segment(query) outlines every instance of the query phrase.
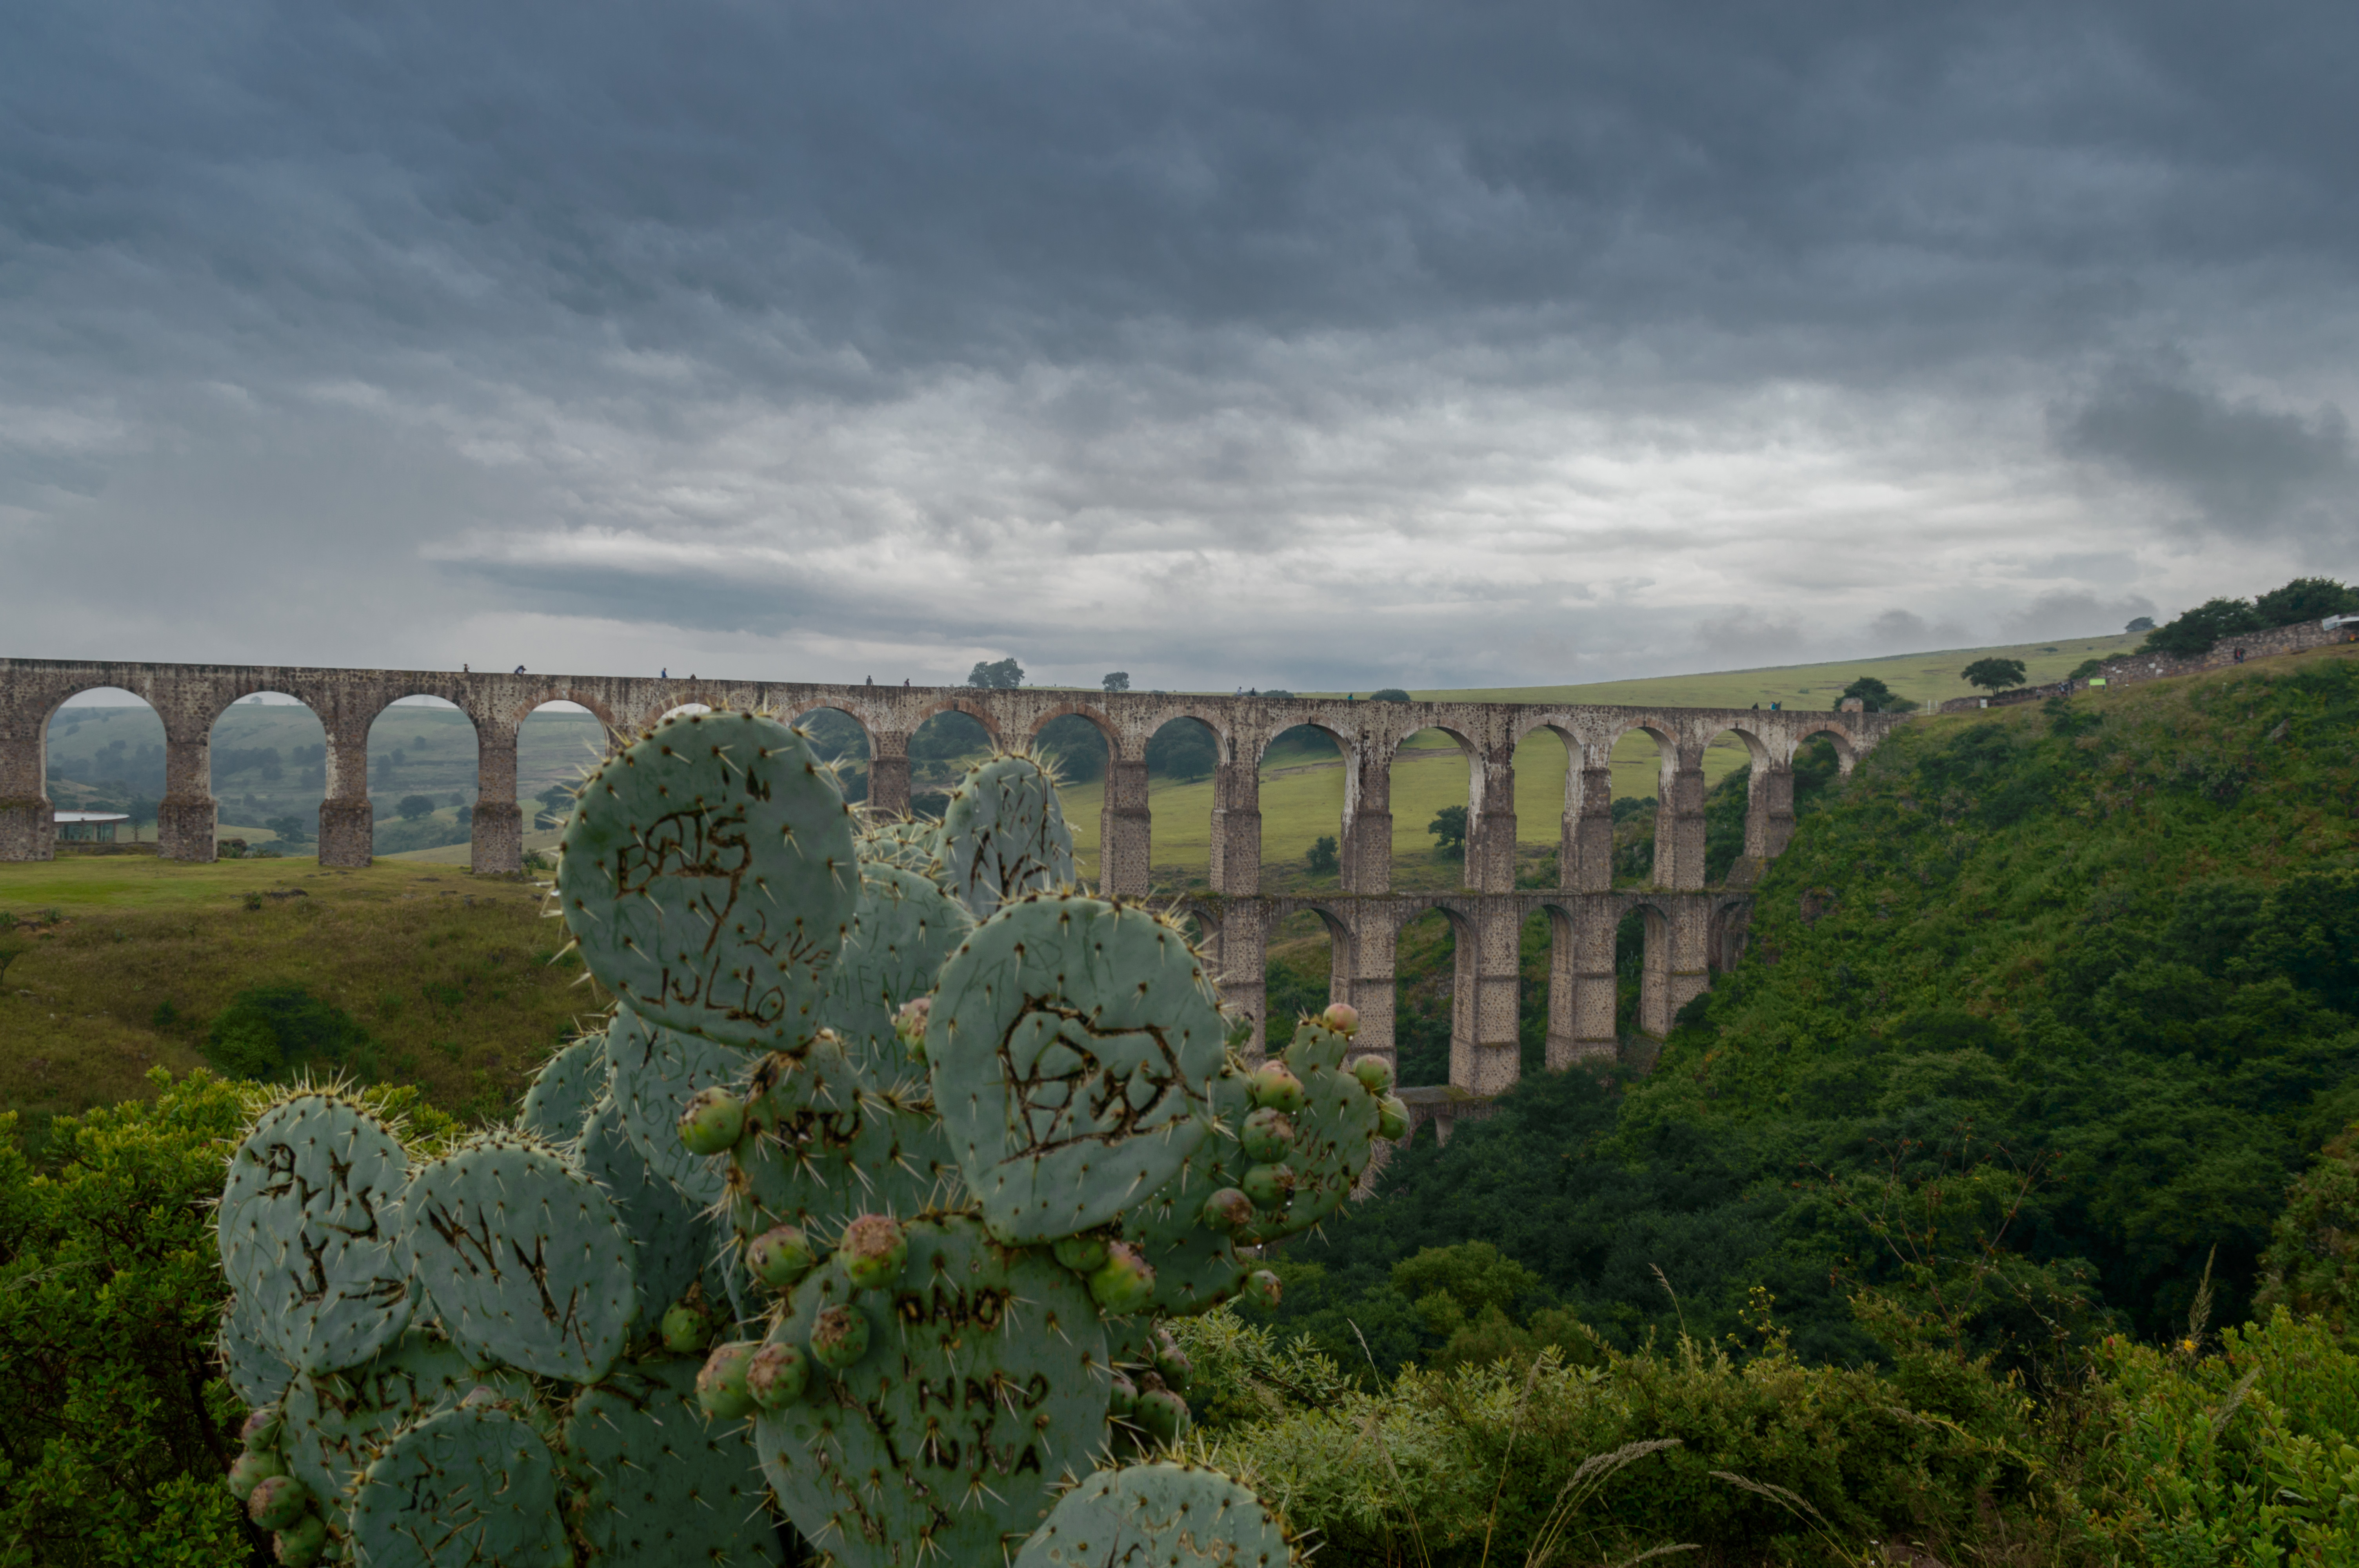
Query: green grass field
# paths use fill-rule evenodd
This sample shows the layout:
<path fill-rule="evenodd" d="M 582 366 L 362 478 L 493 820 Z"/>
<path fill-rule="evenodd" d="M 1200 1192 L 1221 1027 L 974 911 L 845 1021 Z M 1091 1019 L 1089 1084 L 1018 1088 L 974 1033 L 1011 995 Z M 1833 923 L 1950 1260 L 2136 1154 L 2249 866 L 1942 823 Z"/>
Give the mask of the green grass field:
<path fill-rule="evenodd" d="M 576 964 L 549 962 L 560 941 L 538 886 L 518 879 L 479 878 L 445 867 L 386 861 L 363 871 L 321 870 L 313 860 L 288 859 L 190 865 L 143 858 L 92 858 L 0 865 L 0 955 L 15 954 L 0 981 L 0 1106 L 40 1119 L 151 1092 L 143 1074 L 154 1065 L 182 1072 L 203 1063 L 198 1045 L 205 1026 L 243 989 L 295 985 L 349 1011 L 375 1041 L 380 1073 L 424 1086 L 436 1104 L 506 1112 L 526 1079 L 579 1015 L 597 1010 Z"/>

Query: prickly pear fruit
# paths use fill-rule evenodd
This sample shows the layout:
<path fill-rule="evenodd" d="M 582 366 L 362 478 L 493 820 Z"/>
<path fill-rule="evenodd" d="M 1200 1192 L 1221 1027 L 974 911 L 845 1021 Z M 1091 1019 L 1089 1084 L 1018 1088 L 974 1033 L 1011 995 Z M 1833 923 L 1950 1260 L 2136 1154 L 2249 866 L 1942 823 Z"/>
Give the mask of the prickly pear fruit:
<path fill-rule="evenodd" d="M 1128 1420 L 1135 1410 L 1137 1398 L 1137 1388 L 1129 1377 L 1118 1371 L 1113 1374 L 1109 1404 L 1109 1419 Z"/>
<path fill-rule="evenodd" d="M 840 1304 L 823 1308 L 817 1315 L 812 1327 L 810 1347 L 812 1357 L 827 1369 L 840 1371 L 855 1364 L 866 1355 L 871 1337 L 869 1320 L 856 1305 Z"/>
<path fill-rule="evenodd" d="M 800 1280 L 818 1261 L 805 1233 L 794 1226 L 779 1226 L 760 1235 L 748 1246 L 745 1256 L 746 1266 L 755 1278 L 774 1290 L 784 1291 Z"/>
<path fill-rule="evenodd" d="M 1299 1076 L 1282 1062 L 1273 1059 L 1263 1063 L 1250 1076 L 1250 1089 L 1255 1105 L 1291 1114 L 1300 1110 L 1305 1101 L 1303 1087 Z"/>
<path fill-rule="evenodd" d="M 1253 1200 L 1237 1187 L 1224 1187 L 1214 1192 L 1206 1199 L 1201 1210 L 1201 1222 L 1207 1228 L 1232 1231 L 1251 1222 L 1255 1218 Z"/>
<path fill-rule="evenodd" d="M 1241 1179 L 1241 1189 L 1258 1208 L 1271 1212 L 1284 1207 L 1294 1188 L 1294 1175 L 1290 1167 L 1282 1164 L 1264 1163 L 1251 1166 Z"/>
<path fill-rule="evenodd" d="M 1061 1238 L 1053 1244 L 1052 1252 L 1057 1261 L 1071 1271 L 1086 1276 L 1094 1272 L 1105 1263 L 1108 1253 L 1108 1243 L 1103 1236 L 1092 1234 Z"/>
<path fill-rule="evenodd" d="M 1351 1064 L 1351 1073 L 1370 1094 L 1381 1097 L 1391 1092 L 1396 1076 L 1390 1063 L 1379 1056 L 1366 1055 L 1359 1058 Z"/>
<path fill-rule="evenodd" d="M 1154 1291 L 1155 1274 L 1137 1249 L 1126 1244 L 1117 1243 L 1108 1246 L 1106 1261 L 1088 1276 L 1088 1284 L 1093 1297 L 1103 1310 L 1114 1316 L 1125 1315 L 1144 1306 Z"/>
<path fill-rule="evenodd" d="M 1183 1398 L 1164 1385 L 1158 1373 L 1142 1374 L 1136 1407 L 1131 1417 L 1132 1423 L 1141 1429 L 1154 1443 L 1167 1447 L 1178 1442 L 1188 1427 L 1190 1414 Z"/>
<path fill-rule="evenodd" d="M 1410 1122 L 1407 1105 L 1396 1094 L 1386 1094 L 1379 1102 L 1378 1137 L 1389 1141 L 1399 1140 L 1408 1132 Z"/>
<path fill-rule="evenodd" d="M 1185 1354 L 1167 1334 L 1159 1335 L 1155 1357 L 1155 1369 L 1167 1386 L 1176 1391 L 1184 1391 L 1192 1371 L 1192 1364 Z"/>
<path fill-rule="evenodd" d="M 716 1328 L 713 1315 L 702 1300 L 701 1291 L 692 1287 L 690 1295 L 677 1303 L 664 1313 L 660 1326 L 661 1337 L 666 1349 L 676 1355 L 689 1355 L 702 1352 L 711 1342 Z"/>
<path fill-rule="evenodd" d="M 879 1289 L 888 1287 L 899 1275 L 908 1258 L 908 1244 L 901 1224 L 887 1215 L 863 1215 L 847 1226 L 837 1255 L 850 1281 L 859 1289 Z"/>
<path fill-rule="evenodd" d="M 925 1059 L 924 1040 L 932 1000 L 931 996 L 920 996 L 905 1003 L 895 1014 L 894 1024 L 896 1034 L 913 1059 L 922 1063 Z"/>
<path fill-rule="evenodd" d="M 251 1411 L 241 1426 L 241 1439 L 244 1448 L 250 1453 L 258 1453 L 273 1448 L 276 1444 L 282 1422 L 281 1411 L 276 1403 L 271 1403 Z"/>
<path fill-rule="evenodd" d="M 1264 1107 L 1250 1113 L 1245 1119 L 1240 1130 L 1240 1142 L 1246 1156 L 1253 1161 L 1266 1162 L 1282 1159 L 1294 1141 L 1294 1128 L 1285 1113 L 1270 1107 Z"/>
<path fill-rule="evenodd" d="M 1272 1271 L 1259 1270 L 1249 1275 L 1246 1281 L 1245 1294 L 1253 1302 L 1266 1310 L 1274 1310 L 1279 1303 L 1282 1292 L 1280 1280 Z"/>
<path fill-rule="evenodd" d="M 801 1398 L 809 1385 L 810 1358 L 794 1346 L 773 1343 L 763 1345 L 753 1357 L 745 1374 L 745 1385 L 755 1402 L 766 1411 L 775 1411 Z"/>
<path fill-rule="evenodd" d="M 750 1363 L 760 1347 L 759 1341 L 724 1343 L 712 1351 L 696 1379 L 696 1394 L 700 1405 L 708 1416 L 723 1420 L 737 1420 L 750 1413 L 754 1403 L 749 1382 Z"/>
<path fill-rule="evenodd" d="M 309 1568 L 320 1559 L 327 1542 L 327 1524 L 322 1517 L 311 1513 L 275 1534 L 273 1545 L 276 1561 L 285 1568 Z"/>
<path fill-rule="evenodd" d="M 276 1453 L 266 1449 L 243 1451 L 230 1465 L 227 1479 L 228 1488 L 240 1502 L 247 1501 L 261 1480 L 287 1475 L 285 1465 Z"/>
<path fill-rule="evenodd" d="M 745 1113 L 743 1102 L 724 1089 L 713 1086 L 699 1092 L 690 1099 L 679 1120 L 680 1142 L 694 1154 L 706 1155 L 723 1154 L 737 1143 L 744 1134 Z"/>
<path fill-rule="evenodd" d="M 266 1530 L 281 1530 L 296 1522 L 310 1508 L 310 1495 L 299 1480 L 283 1473 L 260 1478 L 246 1497 L 248 1517 Z"/>
<path fill-rule="evenodd" d="M 1328 1030 L 1349 1036 L 1355 1033 L 1358 1022 L 1357 1011 L 1348 1003 L 1332 1002 L 1320 1014 L 1320 1022 Z"/>

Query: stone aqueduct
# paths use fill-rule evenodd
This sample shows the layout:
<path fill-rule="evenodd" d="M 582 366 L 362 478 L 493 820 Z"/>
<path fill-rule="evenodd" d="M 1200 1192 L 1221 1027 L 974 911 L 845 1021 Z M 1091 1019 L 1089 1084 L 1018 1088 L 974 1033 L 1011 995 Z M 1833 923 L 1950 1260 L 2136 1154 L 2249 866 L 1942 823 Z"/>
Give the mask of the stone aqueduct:
<path fill-rule="evenodd" d="M 132 691 L 156 709 L 166 731 L 166 792 L 159 809 L 159 853 L 169 860 L 212 860 L 217 826 L 208 748 L 216 719 L 249 694 L 280 693 L 308 704 L 325 727 L 326 797 L 320 810 L 320 863 L 335 868 L 369 865 L 374 830 L 365 752 L 372 721 L 395 700 L 422 695 L 448 700 L 472 719 L 479 748 L 471 867 L 481 874 L 520 871 L 522 820 L 516 795 L 517 728 L 539 706 L 571 701 L 625 735 L 687 704 L 763 708 L 789 718 L 832 708 L 860 723 L 871 745 L 869 806 L 905 810 L 909 800 L 909 737 L 928 717 L 951 708 L 973 716 L 1000 743 L 1022 743 L 1053 718 L 1077 713 L 1103 733 L 1110 758 L 1101 838 L 1101 889 L 1128 895 L 1149 892 L 1148 740 L 1170 720 L 1194 719 L 1218 741 L 1208 893 L 1184 901 L 1207 929 L 1227 1002 L 1262 1020 L 1267 934 L 1288 914 L 1314 911 L 1332 935 L 1331 997 L 1359 1009 L 1364 1046 L 1393 1047 L 1396 943 L 1403 925 L 1432 907 L 1443 910 L 1457 930 L 1451 1088 L 1415 1098 L 1447 1126 L 1456 1099 L 1495 1096 L 1517 1078 L 1518 934 L 1525 919 L 1544 910 L 1552 931 L 1546 1055 L 1550 1069 L 1614 1051 L 1614 933 L 1627 913 L 1644 911 L 1647 933 L 1639 1024 L 1655 1035 L 1740 951 L 1751 883 L 1792 835 L 1792 758 L 1815 735 L 1832 736 L 1845 771 L 1904 718 L 1886 714 L 1468 702 L 1379 703 L 1162 694 L 822 685 L 799 683 L 0 659 L 0 860 L 48 860 L 55 853 L 52 806 L 45 797 L 47 727 L 69 697 L 102 687 Z M 1319 728 L 1336 741 L 1345 762 L 1339 892 L 1314 896 L 1263 895 L 1258 760 L 1277 736 L 1299 725 Z M 1393 892 L 1390 768 L 1404 741 L 1429 728 L 1447 733 L 1468 757 L 1470 783 L 1463 885 L 1451 892 Z M 1519 741 L 1546 729 L 1568 748 L 1557 889 L 1516 888 L 1514 756 Z M 1635 730 L 1651 736 L 1662 756 L 1654 886 L 1612 887 L 1609 759 L 1618 740 Z M 1723 732 L 1743 741 L 1754 762 L 1744 858 L 1722 890 L 1704 885 L 1703 749 Z"/>

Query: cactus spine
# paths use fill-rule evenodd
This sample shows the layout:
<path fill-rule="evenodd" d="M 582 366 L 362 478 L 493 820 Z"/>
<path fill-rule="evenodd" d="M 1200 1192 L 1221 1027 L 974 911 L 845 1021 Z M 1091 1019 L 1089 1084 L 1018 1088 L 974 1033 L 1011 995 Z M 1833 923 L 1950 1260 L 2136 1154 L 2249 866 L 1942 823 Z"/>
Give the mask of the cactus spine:
<path fill-rule="evenodd" d="M 234 1292 L 221 1343 L 234 1386 L 258 1409 L 229 1481 L 295 1563 L 777 1563 L 771 1504 L 843 1568 L 909 1568 L 931 1559 L 1052 1568 L 1120 1550 L 1173 1564 L 1288 1563 L 1285 1536 L 1242 1487 L 1207 1471 L 1158 1462 L 1104 1466 L 1169 1448 L 1187 1430 L 1186 1363 L 1154 1321 L 1276 1289 L 1249 1249 L 1332 1214 L 1369 1163 L 1390 1078 L 1347 1064 L 1349 1009 L 1303 1022 L 1280 1062 L 1245 1064 L 1199 957 L 1175 925 L 1146 909 L 1079 891 L 1052 779 L 1028 758 L 999 756 L 971 770 L 942 824 L 857 824 L 798 732 L 762 716 L 724 711 L 669 719 L 613 756 L 583 784 L 557 880 L 561 910 L 592 975 L 619 999 L 604 1028 L 552 1056 L 509 1128 L 419 1159 L 364 1108 L 330 1092 L 298 1092 L 262 1115 L 233 1160 L 218 1233 Z"/>

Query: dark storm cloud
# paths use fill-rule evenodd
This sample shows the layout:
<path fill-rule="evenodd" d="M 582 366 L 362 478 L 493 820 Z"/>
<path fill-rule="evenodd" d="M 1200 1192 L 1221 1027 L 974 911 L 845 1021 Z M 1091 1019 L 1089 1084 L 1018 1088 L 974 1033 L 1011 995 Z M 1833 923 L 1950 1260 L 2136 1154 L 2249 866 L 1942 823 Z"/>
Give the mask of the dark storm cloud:
<path fill-rule="evenodd" d="M 507 608 L 569 648 L 660 650 L 694 628 L 816 665 L 905 646 L 940 659 L 1028 644 L 1086 667 L 1105 643 L 1212 684 L 1296 669 L 1489 682 L 1712 656 L 1806 653 L 1849 625 L 1875 645 L 2074 617 L 2209 578 L 2184 541 L 2075 488 L 2111 472 L 2294 549 L 2353 461 L 2337 404 L 2350 363 L 2354 18 L 2345 7 L 1405 5 L 720 5 L 22 6 L 0 58 L 0 546 L 54 564 L 96 539 L 177 569 L 108 603 L 4 590 L 33 653 L 145 631 L 257 656 L 445 658 Z M 330 584 L 378 613 L 275 616 Z M 2175 380 L 2093 371 L 2161 346 Z M 2098 568 L 2038 566 L 2061 532 Z M 2214 392 L 2287 381 L 2303 396 Z"/>
<path fill-rule="evenodd" d="M 2270 406 L 2255 398 L 2232 399 L 2177 375 L 2126 369 L 2111 374 L 2098 390 L 2060 419 L 2060 437 L 2067 451 L 2104 462 L 2186 496 L 2212 526 L 2232 535 L 2266 535 L 2288 528 L 2347 530 L 2352 513 L 2351 486 L 2359 476 L 2349 424 L 2340 407 L 2328 404 L 2309 411 Z"/>

